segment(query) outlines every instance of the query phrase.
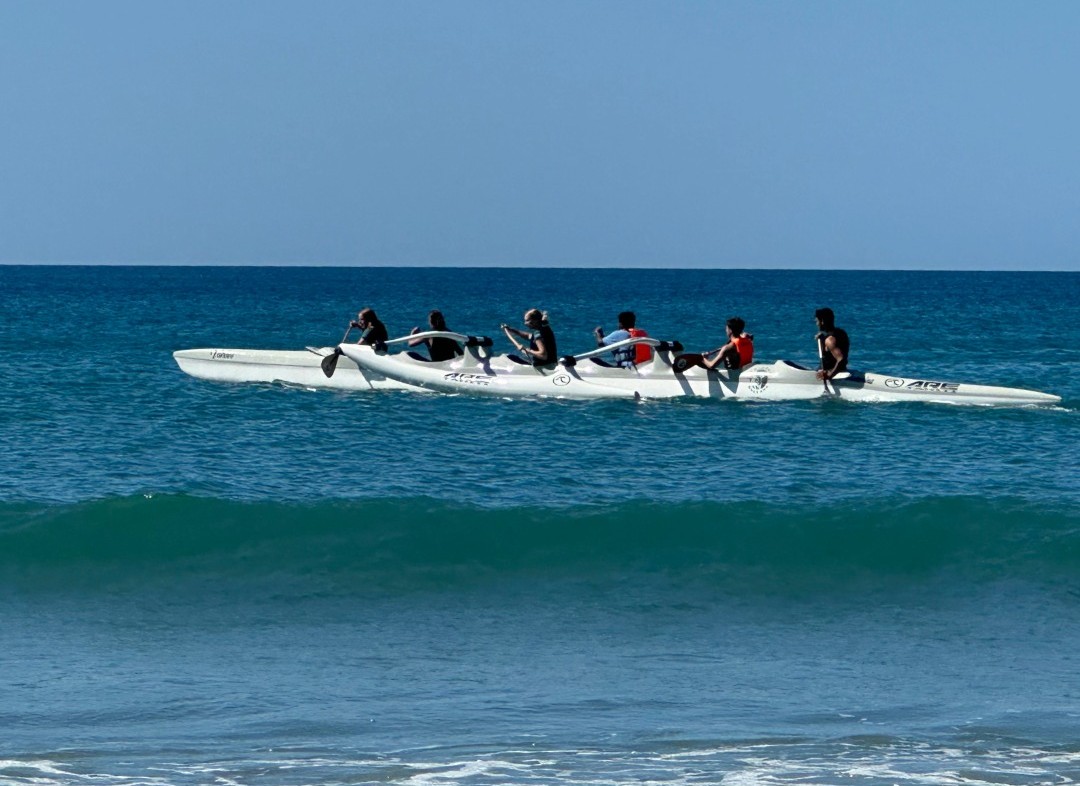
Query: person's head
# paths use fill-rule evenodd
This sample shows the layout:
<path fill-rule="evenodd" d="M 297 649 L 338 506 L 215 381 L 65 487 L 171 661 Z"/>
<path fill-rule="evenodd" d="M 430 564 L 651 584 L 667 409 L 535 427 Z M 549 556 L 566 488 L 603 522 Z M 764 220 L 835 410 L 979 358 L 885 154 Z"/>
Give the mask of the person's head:
<path fill-rule="evenodd" d="M 745 321 L 739 317 L 732 317 L 726 321 L 726 328 L 729 336 L 739 336 L 745 331 Z"/>
<path fill-rule="evenodd" d="M 375 312 L 372 308 L 368 307 L 361 310 L 358 314 L 358 321 L 364 325 L 369 325 L 377 323 L 378 319 Z"/>
<path fill-rule="evenodd" d="M 827 307 L 825 308 L 820 308 L 815 311 L 815 317 L 820 329 L 832 329 L 835 327 L 834 322 L 835 318 L 832 309 Z"/>
<path fill-rule="evenodd" d="M 526 312 L 523 317 L 524 324 L 534 329 L 538 328 L 547 322 L 547 316 L 545 312 L 541 312 L 539 309 L 533 308 Z"/>
<path fill-rule="evenodd" d="M 636 323 L 636 316 L 634 312 L 630 311 L 625 311 L 618 314 L 618 324 L 621 329 L 631 329 L 635 327 Z"/>
<path fill-rule="evenodd" d="M 445 319 L 441 311 L 437 310 L 433 310 L 429 313 L 428 318 L 429 324 L 432 330 L 441 331 L 447 331 L 447 327 Z"/>

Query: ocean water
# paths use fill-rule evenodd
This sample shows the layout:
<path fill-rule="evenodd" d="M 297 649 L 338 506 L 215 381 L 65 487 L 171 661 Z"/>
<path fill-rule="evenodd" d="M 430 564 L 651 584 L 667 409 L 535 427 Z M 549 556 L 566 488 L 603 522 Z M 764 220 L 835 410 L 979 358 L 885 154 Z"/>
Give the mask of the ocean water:
<path fill-rule="evenodd" d="M 1029 273 L 34 267 L 0 266 L 0 784 L 20 784 L 1054 784 L 1080 781 L 1080 376 L 1080 273 Z M 563 353 L 592 348 L 591 330 L 630 307 L 650 334 L 702 350 L 719 344 L 728 315 L 745 317 L 759 358 L 815 363 L 813 309 L 829 304 L 852 337 L 852 366 L 873 372 L 1039 389 L 1063 396 L 1060 407 L 994 408 L 836 402 L 626 402 L 506 401 L 405 393 L 352 393 L 198 381 L 179 372 L 170 353 L 188 347 L 298 348 L 338 342 L 350 317 L 369 304 L 398 335 L 441 307 L 453 329 L 491 335 L 533 305 L 548 309 Z"/>

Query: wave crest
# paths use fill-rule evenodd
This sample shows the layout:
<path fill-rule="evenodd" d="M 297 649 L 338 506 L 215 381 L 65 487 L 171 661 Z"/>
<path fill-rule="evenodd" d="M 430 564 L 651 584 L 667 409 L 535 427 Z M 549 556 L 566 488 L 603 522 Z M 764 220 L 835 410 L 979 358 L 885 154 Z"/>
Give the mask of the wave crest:
<path fill-rule="evenodd" d="M 333 500 L 307 505 L 272 502 L 243 502 L 179 495 L 109 499 L 64 506 L 0 505 L 0 576 L 65 576 L 180 572 L 223 577 L 293 574 L 347 576 L 373 583 L 409 580 L 464 581 L 504 574 L 541 572 L 590 576 L 669 573 L 754 584 L 799 581 L 824 582 L 861 575 L 909 577 L 956 569 L 986 578 L 1076 571 L 1080 566 L 1080 514 L 1021 501 L 945 496 L 914 501 L 866 500 L 825 507 L 783 506 L 758 502 L 660 504 L 641 500 L 603 508 L 488 508 L 451 504 L 426 498 L 391 500 Z"/>

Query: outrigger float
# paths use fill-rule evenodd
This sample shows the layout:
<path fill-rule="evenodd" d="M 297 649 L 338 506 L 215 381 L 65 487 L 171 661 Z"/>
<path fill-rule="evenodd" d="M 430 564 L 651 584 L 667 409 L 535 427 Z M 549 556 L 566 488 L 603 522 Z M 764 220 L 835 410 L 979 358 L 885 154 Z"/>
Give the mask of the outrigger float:
<path fill-rule="evenodd" d="M 194 377 L 211 381 L 249 383 L 276 383 L 309 388 L 328 388 L 353 391 L 416 390 L 413 386 L 386 377 L 371 369 L 362 369 L 349 360 L 336 365 L 335 373 L 328 377 L 322 369 L 328 358 L 338 358 L 334 347 L 309 347 L 304 350 L 271 350 L 206 348 L 178 350 L 172 355 L 182 371 Z"/>
<path fill-rule="evenodd" d="M 738 370 L 706 369 L 698 365 L 701 355 L 683 354 L 681 344 L 644 337 L 632 338 L 574 356 L 564 357 L 550 366 L 538 367 L 517 356 L 491 353 L 492 339 L 441 331 L 430 331 L 391 340 L 381 347 L 343 343 L 320 363 L 330 379 L 337 373 L 333 367 L 339 354 L 350 360 L 361 374 L 368 373 L 409 387 L 444 393 L 507 397 L 551 397 L 569 399 L 605 399 L 735 398 L 768 401 L 817 399 L 824 397 L 866 402 L 920 401 L 972 405 L 1050 405 L 1060 403 L 1060 396 L 1022 389 L 949 382 L 856 371 L 843 372 L 825 383 L 816 377 L 816 371 L 786 360 L 753 364 Z M 434 362 L 413 351 L 389 353 L 387 347 L 436 336 L 461 342 L 465 354 L 450 360 Z M 651 361 L 626 368 L 614 366 L 602 359 L 615 349 L 643 343 L 654 349 Z"/>

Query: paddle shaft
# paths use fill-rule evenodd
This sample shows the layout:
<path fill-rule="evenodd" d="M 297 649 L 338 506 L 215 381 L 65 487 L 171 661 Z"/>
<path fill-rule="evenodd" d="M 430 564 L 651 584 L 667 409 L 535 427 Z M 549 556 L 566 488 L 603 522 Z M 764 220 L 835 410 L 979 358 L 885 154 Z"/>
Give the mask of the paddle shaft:
<path fill-rule="evenodd" d="M 335 371 L 338 360 L 342 353 L 340 346 L 336 346 L 333 352 L 324 358 L 320 365 L 325 376 L 328 378 L 332 377 Z M 338 344 L 345 343 L 353 327 L 353 323 L 351 321 L 342 339 Z"/>
<path fill-rule="evenodd" d="M 825 349 L 824 348 L 825 341 L 823 333 L 819 332 L 815 337 L 818 349 L 819 359 L 819 366 L 822 371 L 825 371 L 824 358 Z M 823 386 L 826 393 L 831 393 L 828 386 L 828 378 L 823 378 Z"/>

